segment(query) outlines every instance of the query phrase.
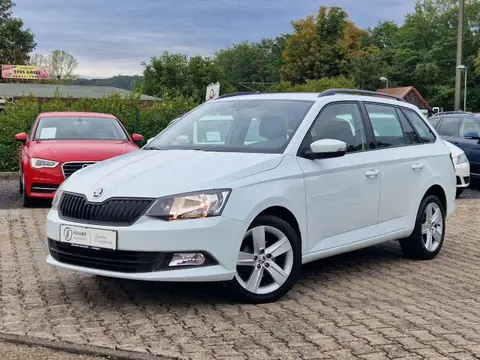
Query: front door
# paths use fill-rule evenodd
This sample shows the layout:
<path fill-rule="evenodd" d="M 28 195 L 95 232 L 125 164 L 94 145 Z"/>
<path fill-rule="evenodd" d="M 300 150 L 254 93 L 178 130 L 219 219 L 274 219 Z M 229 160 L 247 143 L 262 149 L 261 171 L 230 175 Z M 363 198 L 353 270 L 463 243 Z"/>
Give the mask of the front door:
<path fill-rule="evenodd" d="M 478 136 L 480 133 L 480 125 L 478 120 L 470 118 L 463 118 L 462 121 L 459 132 L 459 136 L 454 143 L 464 151 L 470 163 L 470 171 L 473 176 L 480 177 L 480 143 L 479 139 L 468 139 L 464 137 L 469 133 L 476 133 Z"/>
<path fill-rule="evenodd" d="M 320 112 L 301 146 L 308 146 L 314 141 L 322 139 L 334 139 L 344 141 L 347 145 L 347 154 L 342 157 L 327 159 L 311 160 L 299 157 L 299 164 L 304 174 L 306 193 L 306 199 L 308 227 L 308 248 L 305 252 L 310 253 L 325 250 L 375 237 L 377 233 L 377 220 L 379 203 L 381 175 L 376 167 L 375 153 L 368 151 L 368 144 L 366 133 L 358 102 L 339 102 L 326 105 Z"/>

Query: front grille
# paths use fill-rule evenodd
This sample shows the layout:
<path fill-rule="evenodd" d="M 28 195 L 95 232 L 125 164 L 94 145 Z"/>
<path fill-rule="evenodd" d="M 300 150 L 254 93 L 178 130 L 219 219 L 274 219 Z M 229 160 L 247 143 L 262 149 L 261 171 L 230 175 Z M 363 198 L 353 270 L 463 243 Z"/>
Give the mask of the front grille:
<path fill-rule="evenodd" d="M 145 213 L 152 203 L 153 199 L 113 198 L 101 203 L 96 203 L 88 202 L 84 195 L 65 193 L 62 196 L 59 207 L 59 214 L 61 218 L 73 221 L 109 225 L 127 226 L 132 224 L 140 218 Z"/>
<path fill-rule="evenodd" d="M 148 252 L 116 250 L 117 251 L 107 250 L 97 250 L 78 247 L 48 239 L 49 250 L 52 257 L 56 260 L 63 263 L 78 266 L 95 269 L 119 272 L 128 273 L 140 273 L 151 272 L 158 268 L 162 268 L 164 263 L 169 260 L 166 258 L 167 254 L 155 252 Z"/>
<path fill-rule="evenodd" d="M 95 164 L 95 162 L 67 162 L 62 165 L 62 169 L 65 180 L 69 177 L 75 172 L 87 166 L 89 166 Z"/>
<path fill-rule="evenodd" d="M 37 193 L 44 193 L 48 194 L 49 193 L 53 193 L 57 190 L 59 185 L 49 184 L 47 184 L 33 183 L 31 187 L 31 191 Z"/>

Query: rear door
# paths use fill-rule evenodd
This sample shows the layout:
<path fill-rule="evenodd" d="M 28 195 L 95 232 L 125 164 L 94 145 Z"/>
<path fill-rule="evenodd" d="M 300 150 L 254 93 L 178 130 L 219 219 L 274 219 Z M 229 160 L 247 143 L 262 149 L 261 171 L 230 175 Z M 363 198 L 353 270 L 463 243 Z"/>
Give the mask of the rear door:
<path fill-rule="evenodd" d="M 480 176 L 480 143 L 479 139 L 466 138 L 465 136 L 470 133 L 476 133 L 478 136 L 480 133 L 480 122 L 478 119 L 470 118 L 463 118 L 460 126 L 459 135 L 454 144 L 461 148 L 465 153 L 470 163 L 470 171 L 473 176 Z"/>
<path fill-rule="evenodd" d="M 382 235 L 392 232 L 404 230 L 410 226 L 412 204 L 421 196 L 418 192 L 428 173 L 425 168 L 428 155 L 419 136 L 402 111 L 396 106 L 383 103 L 365 102 L 365 109 L 371 122 L 377 147 L 374 152 L 378 162 L 378 167 L 381 173 L 381 182 L 380 203 L 378 217 L 378 234 Z"/>

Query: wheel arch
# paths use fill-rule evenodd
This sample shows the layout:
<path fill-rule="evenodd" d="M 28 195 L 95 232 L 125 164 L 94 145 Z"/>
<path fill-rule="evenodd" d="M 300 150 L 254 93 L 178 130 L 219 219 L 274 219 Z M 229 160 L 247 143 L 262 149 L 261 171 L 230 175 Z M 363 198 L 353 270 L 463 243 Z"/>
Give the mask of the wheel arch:
<path fill-rule="evenodd" d="M 275 216 L 287 222 L 294 230 L 298 236 L 300 240 L 300 246 L 302 246 L 302 232 L 298 221 L 294 214 L 287 208 L 283 206 L 275 205 L 276 206 L 271 206 L 261 211 L 255 218 L 255 219 L 259 217 L 268 215 Z"/>
<path fill-rule="evenodd" d="M 446 193 L 442 186 L 435 184 L 430 187 L 426 192 L 423 197 L 422 200 L 423 202 L 423 199 L 430 195 L 435 195 L 439 199 L 442 204 L 445 213 L 447 213 L 447 207 L 448 205 L 447 200 Z"/>

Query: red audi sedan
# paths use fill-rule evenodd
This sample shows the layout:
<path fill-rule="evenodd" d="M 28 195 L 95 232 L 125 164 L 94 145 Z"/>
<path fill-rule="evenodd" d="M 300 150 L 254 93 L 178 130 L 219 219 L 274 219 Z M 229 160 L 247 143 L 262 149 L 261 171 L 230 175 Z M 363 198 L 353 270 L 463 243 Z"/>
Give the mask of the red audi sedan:
<path fill-rule="evenodd" d="M 59 185 L 76 171 L 92 164 L 140 149 L 135 143 L 143 140 L 143 136 L 136 134 L 130 136 L 119 120 L 114 116 L 109 114 L 78 112 L 51 112 L 39 114 L 29 134 L 23 132 L 15 135 L 14 139 L 20 142 L 19 153 L 19 182 L 20 192 L 23 196 L 23 206 L 29 206 L 34 199 L 52 199 Z"/>

